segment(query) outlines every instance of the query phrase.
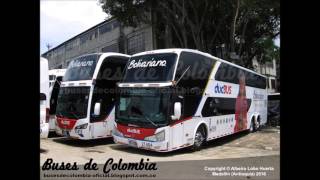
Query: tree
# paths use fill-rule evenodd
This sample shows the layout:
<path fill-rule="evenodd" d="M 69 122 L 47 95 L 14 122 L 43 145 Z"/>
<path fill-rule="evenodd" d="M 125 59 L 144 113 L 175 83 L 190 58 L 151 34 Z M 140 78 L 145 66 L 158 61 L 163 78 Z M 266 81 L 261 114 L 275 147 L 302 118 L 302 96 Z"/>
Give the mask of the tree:
<path fill-rule="evenodd" d="M 240 59 L 233 62 L 250 67 L 253 57 L 260 55 L 261 51 L 256 46 L 259 40 L 263 38 L 275 38 L 279 33 L 280 11 L 279 0 L 165 0 L 160 0 L 156 1 L 150 0 L 100 0 L 103 10 L 117 19 L 126 26 L 137 26 L 143 23 L 153 25 L 160 42 L 163 42 L 163 47 L 176 47 L 197 49 L 203 51 L 216 55 L 219 47 L 224 44 L 227 56 L 225 58 L 232 60 L 232 55 L 237 55 Z"/>

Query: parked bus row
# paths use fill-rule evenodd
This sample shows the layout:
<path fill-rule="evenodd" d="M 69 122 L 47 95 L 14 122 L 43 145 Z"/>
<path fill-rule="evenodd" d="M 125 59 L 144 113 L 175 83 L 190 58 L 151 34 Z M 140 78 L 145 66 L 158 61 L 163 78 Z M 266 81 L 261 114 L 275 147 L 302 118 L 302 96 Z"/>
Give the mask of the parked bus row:
<path fill-rule="evenodd" d="M 83 55 L 71 61 L 55 93 L 56 99 L 51 113 L 54 114 L 54 129 L 57 134 L 65 137 L 86 140 L 100 138 L 113 137 L 115 143 L 161 152 L 166 152 L 188 147 L 199 150 L 205 142 L 242 131 L 254 132 L 267 123 L 267 78 L 251 70 L 242 67 L 200 51 L 187 49 L 163 49 L 144 52 L 130 56 L 118 53 L 99 53 Z"/>

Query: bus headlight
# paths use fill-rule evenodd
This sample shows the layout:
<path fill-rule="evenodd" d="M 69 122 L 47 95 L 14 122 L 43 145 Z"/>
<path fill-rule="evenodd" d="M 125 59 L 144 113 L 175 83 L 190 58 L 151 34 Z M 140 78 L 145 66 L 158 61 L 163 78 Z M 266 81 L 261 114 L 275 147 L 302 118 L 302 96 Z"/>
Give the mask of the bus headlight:
<path fill-rule="evenodd" d="M 165 131 L 163 131 L 165 130 L 161 131 L 158 133 L 154 135 L 146 137 L 147 138 L 143 138 L 145 139 L 143 140 L 156 142 L 160 141 L 164 141 L 165 139 Z"/>
<path fill-rule="evenodd" d="M 123 137 L 123 134 L 118 130 L 116 126 L 115 125 L 112 131 L 115 136 Z"/>
<path fill-rule="evenodd" d="M 88 123 L 86 123 L 75 127 L 75 129 L 86 129 L 88 125 Z"/>

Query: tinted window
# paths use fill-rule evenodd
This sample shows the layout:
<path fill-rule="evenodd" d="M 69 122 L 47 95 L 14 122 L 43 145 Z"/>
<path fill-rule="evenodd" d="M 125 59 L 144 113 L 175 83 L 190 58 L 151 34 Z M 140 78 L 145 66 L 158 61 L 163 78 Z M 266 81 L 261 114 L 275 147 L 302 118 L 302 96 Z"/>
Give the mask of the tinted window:
<path fill-rule="evenodd" d="M 88 101 L 89 97 L 90 87 L 61 87 L 59 91 L 58 98 L 58 102 L 56 108 L 56 112 L 57 116 L 70 118 L 75 119 L 79 119 L 87 117 L 87 109 Z"/>
<path fill-rule="evenodd" d="M 60 87 L 60 84 L 62 80 L 62 77 L 60 76 L 59 75 L 54 83 L 50 98 L 50 110 L 49 112 L 51 115 L 56 113 L 56 108 L 58 95 Z"/>
<path fill-rule="evenodd" d="M 49 80 L 55 80 L 55 77 L 57 76 L 53 75 L 49 75 Z"/>
<path fill-rule="evenodd" d="M 93 93 L 92 101 L 91 106 L 91 119 L 90 117 L 91 122 L 105 119 L 110 113 L 114 106 L 115 102 L 115 98 L 116 92 L 115 94 L 116 83 L 120 81 L 122 78 L 124 69 L 126 65 L 128 58 L 116 57 L 107 57 L 103 62 L 99 71 Z M 100 116 L 94 116 L 94 106 L 96 102 L 100 102 L 101 104 L 101 109 Z"/>
<path fill-rule="evenodd" d="M 208 97 L 203 107 L 202 111 L 202 115 L 203 117 L 218 116 L 224 115 L 235 114 L 236 100 L 236 98 L 218 98 Z M 249 99 L 247 99 L 248 106 L 247 106 L 249 110 L 251 104 L 251 100 Z"/>
<path fill-rule="evenodd" d="M 222 81 L 231 83 L 238 84 L 238 77 L 240 72 L 245 74 L 246 80 L 246 86 L 248 86 L 265 89 L 266 87 L 266 78 L 263 77 L 253 73 L 243 70 L 225 63 L 221 63 L 217 72 L 215 76 L 215 79 L 219 81 Z"/>
<path fill-rule="evenodd" d="M 179 81 L 177 87 L 182 94 L 181 94 L 184 98 L 184 107 L 185 117 L 192 116 L 195 112 L 197 108 L 202 97 L 202 93 L 206 87 L 212 68 L 216 61 L 205 56 L 189 52 L 182 52 L 180 56 L 176 73 L 175 77 L 175 81 Z"/>
<path fill-rule="evenodd" d="M 126 69 L 126 73 L 123 82 L 158 82 L 171 81 L 172 79 L 173 74 L 177 55 L 173 53 L 163 53 L 159 54 L 146 55 L 131 57 L 127 65 Z"/>
<path fill-rule="evenodd" d="M 235 67 L 225 63 L 221 63 L 217 72 L 215 76 L 215 79 L 219 81 L 224 81 L 226 82 L 238 84 L 238 77 L 239 69 Z"/>
<path fill-rule="evenodd" d="M 87 80 L 91 80 L 96 66 L 98 60 L 100 56 L 101 55 L 95 54 L 91 55 L 82 56 L 70 62 L 67 69 L 65 74 L 63 78 L 63 81 L 70 81 Z"/>

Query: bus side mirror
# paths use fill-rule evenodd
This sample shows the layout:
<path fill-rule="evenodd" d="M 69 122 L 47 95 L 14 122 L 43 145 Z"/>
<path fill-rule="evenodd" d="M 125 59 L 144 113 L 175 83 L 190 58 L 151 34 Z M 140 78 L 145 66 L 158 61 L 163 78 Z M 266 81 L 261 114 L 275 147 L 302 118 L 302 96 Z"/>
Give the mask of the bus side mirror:
<path fill-rule="evenodd" d="M 100 114 L 101 103 L 100 102 L 96 102 L 98 103 L 95 103 L 94 110 L 94 114 L 95 116 L 99 116 Z"/>
<path fill-rule="evenodd" d="M 171 117 L 172 120 L 176 120 L 180 119 L 181 115 L 181 103 L 179 102 L 175 102 L 174 105 L 174 115 L 172 116 Z"/>

